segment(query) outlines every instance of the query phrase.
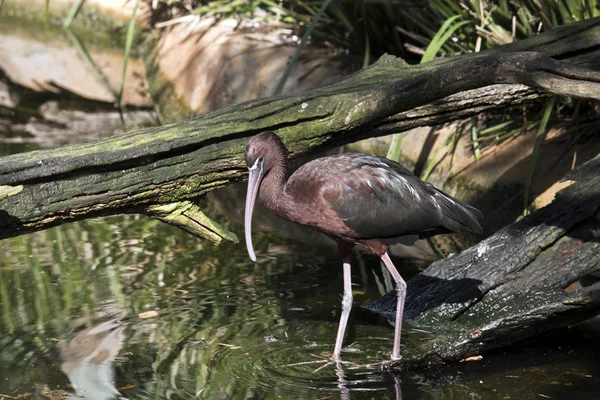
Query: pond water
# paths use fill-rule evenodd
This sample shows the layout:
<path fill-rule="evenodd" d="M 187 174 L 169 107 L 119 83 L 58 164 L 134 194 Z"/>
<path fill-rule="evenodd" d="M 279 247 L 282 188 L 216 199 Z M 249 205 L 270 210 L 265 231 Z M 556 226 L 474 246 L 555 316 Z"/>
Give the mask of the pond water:
<path fill-rule="evenodd" d="M 586 327 L 561 331 L 501 353 L 485 355 L 481 361 L 459 363 L 436 369 L 391 373 L 380 365 L 390 354 L 393 336 L 392 325 L 358 306 L 375 299 L 390 288 L 390 280 L 376 258 L 356 253 L 353 273 L 355 301 L 345 345 L 343 370 L 322 362 L 333 350 L 340 308 L 342 285 L 340 261 L 332 248 L 305 244 L 268 232 L 254 232 L 258 263 L 250 262 L 243 243 L 208 244 L 165 224 L 140 216 L 128 215 L 72 223 L 44 231 L 0 241 L 0 398 L 74 398 L 109 399 L 121 397 L 136 399 L 269 399 L 273 398 L 342 399 L 390 399 L 435 398 L 443 399 L 596 398 L 600 385 L 598 332 Z M 220 217 L 229 228 L 240 235 L 243 226 Z M 404 265 L 405 276 L 414 273 L 414 267 Z M 408 323 L 404 335 L 412 334 Z"/>

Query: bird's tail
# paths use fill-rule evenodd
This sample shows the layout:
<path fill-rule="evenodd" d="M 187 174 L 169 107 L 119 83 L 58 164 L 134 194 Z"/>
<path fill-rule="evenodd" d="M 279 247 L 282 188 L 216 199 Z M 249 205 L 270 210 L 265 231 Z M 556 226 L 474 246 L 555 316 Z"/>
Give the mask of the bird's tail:
<path fill-rule="evenodd" d="M 436 188 L 437 192 L 435 196 L 438 204 L 440 205 L 443 216 L 443 225 L 448 229 L 457 232 L 473 233 L 480 234 L 483 230 L 479 221 L 481 219 L 483 219 L 483 215 L 480 210 L 456 199 Z"/>

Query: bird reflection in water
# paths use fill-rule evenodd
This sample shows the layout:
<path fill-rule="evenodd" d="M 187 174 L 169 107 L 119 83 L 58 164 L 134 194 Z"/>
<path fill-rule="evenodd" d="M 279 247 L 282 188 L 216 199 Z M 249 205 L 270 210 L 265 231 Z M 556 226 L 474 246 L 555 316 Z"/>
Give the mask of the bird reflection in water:
<path fill-rule="evenodd" d="M 108 400 L 121 397 L 119 392 L 114 385 L 115 377 L 113 362 L 123 345 L 124 335 L 124 328 L 117 319 L 110 319 L 95 326 L 87 328 L 79 332 L 73 338 L 57 343 L 63 362 L 60 368 L 67 376 L 76 393 L 67 398 L 78 399 Z"/>
<path fill-rule="evenodd" d="M 338 381 L 338 385 L 337 386 L 340 390 L 340 400 L 347 400 L 351 399 L 349 386 L 350 382 L 346 379 L 345 373 L 343 367 L 343 363 L 339 362 L 341 363 L 336 363 L 336 373 Z M 394 381 L 394 392 L 396 400 L 402 400 L 401 380 L 398 376 L 394 374 L 385 366 L 381 371 L 382 378 L 383 377 L 390 375 Z"/>

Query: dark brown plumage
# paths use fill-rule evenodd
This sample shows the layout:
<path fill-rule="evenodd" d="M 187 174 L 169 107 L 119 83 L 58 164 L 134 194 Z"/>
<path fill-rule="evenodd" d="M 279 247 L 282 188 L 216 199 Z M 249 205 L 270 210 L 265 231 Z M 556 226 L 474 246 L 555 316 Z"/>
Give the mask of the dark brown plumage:
<path fill-rule="evenodd" d="M 288 177 L 288 151 L 278 136 L 271 132 L 264 132 L 252 138 L 247 145 L 245 157 L 249 170 L 249 179 L 245 218 L 245 230 L 247 247 L 252 260 L 256 260 L 251 241 L 251 218 L 255 200 L 258 193 L 261 203 L 271 212 L 286 219 L 317 229 L 337 242 L 344 262 L 344 295 L 342 303 L 342 316 L 332 360 L 339 361 L 344 333 L 352 302 L 352 295 L 350 275 L 350 258 L 352 247 L 357 243 L 381 257 L 396 282 L 398 301 L 395 337 L 392 358 L 399 358 L 401 325 L 406 285 L 386 253 L 388 245 L 397 242 L 409 243 L 419 238 L 447 232 L 468 232 L 481 233 L 481 227 L 478 220 L 483 216 L 477 209 L 455 199 L 428 183 L 422 181 L 401 165 L 381 157 L 352 153 L 318 158 L 302 166 L 292 175 Z"/>

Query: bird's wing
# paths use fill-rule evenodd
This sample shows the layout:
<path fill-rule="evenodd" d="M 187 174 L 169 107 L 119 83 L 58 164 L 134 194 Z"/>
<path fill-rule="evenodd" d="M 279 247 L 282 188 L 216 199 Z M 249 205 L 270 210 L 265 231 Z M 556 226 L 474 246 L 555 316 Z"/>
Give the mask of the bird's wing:
<path fill-rule="evenodd" d="M 483 216 L 478 210 L 449 196 L 432 185 L 422 181 L 401 165 L 385 158 L 360 154 L 347 154 L 339 156 L 346 162 L 338 162 L 340 173 L 329 172 L 332 179 L 323 195 L 344 223 L 362 238 L 386 239 L 415 234 L 422 236 L 449 231 L 481 233 L 481 226 L 477 220 Z"/>

